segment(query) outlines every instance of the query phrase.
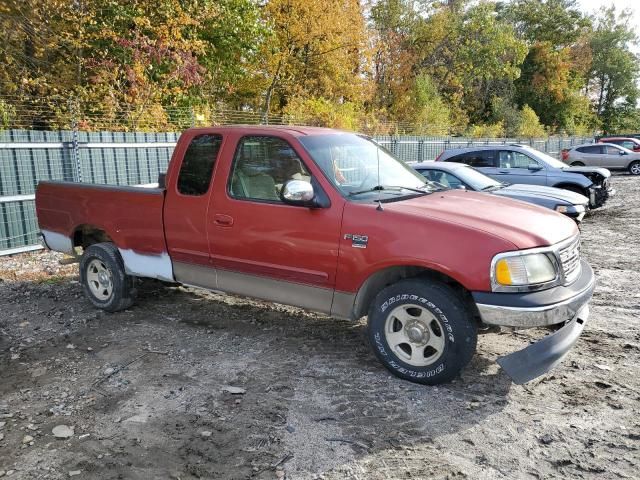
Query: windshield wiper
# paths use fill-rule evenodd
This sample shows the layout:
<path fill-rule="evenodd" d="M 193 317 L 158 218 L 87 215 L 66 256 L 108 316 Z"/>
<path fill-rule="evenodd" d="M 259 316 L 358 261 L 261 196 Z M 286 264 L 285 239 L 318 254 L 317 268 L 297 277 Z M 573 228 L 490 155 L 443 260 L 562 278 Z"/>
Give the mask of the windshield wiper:
<path fill-rule="evenodd" d="M 362 194 L 367 193 L 378 191 L 396 191 L 407 190 L 418 193 L 425 194 L 431 193 L 430 192 L 420 189 L 410 187 L 398 186 L 377 185 L 373 187 L 368 189 L 352 192 L 349 193 L 348 196 L 354 196 Z M 425 187 L 427 186 L 425 183 Z"/>
<path fill-rule="evenodd" d="M 500 188 L 502 188 L 506 185 L 500 184 L 498 185 L 489 185 L 481 189 L 481 191 L 486 191 L 495 189 Z"/>

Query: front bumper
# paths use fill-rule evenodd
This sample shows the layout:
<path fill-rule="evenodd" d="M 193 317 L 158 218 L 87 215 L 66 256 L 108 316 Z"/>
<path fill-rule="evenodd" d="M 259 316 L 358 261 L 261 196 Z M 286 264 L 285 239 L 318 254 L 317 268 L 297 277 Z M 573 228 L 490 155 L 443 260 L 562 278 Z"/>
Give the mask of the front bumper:
<path fill-rule="evenodd" d="M 557 207 L 556 210 L 557 211 L 572 219 L 577 223 L 581 223 L 585 215 L 588 206 L 582 205 L 572 205 L 565 210 L 567 211 L 559 211 Z"/>
<path fill-rule="evenodd" d="M 556 366 L 566 356 L 581 334 L 589 315 L 589 307 L 585 304 L 568 323 L 555 333 L 551 334 L 521 350 L 505 356 L 498 358 L 497 362 L 516 384 L 523 384 L 544 374 Z"/>
<path fill-rule="evenodd" d="M 587 304 L 591 298 L 595 287 L 595 277 L 593 271 L 587 262 L 582 259 L 580 276 L 570 285 L 555 287 L 544 291 L 521 293 L 471 292 L 484 324 L 520 328 L 527 328 L 547 326 L 561 323 L 571 320 L 583 306 Z"/>
<path fill-rule="evenodd" d="M 577 280 L 567 286 L 561 286 L 538 292 L 520 293 L 496 293 L 476 292 L 472 293 L 484 324 L 522 328 L 541 327 L 565 323 L 562 328 L 521 350 L 499 358 L 498 363 L 512 379 L 517 384 L 525 383 L 547 372 L 559 363 L 571 349 L 581 334 L 589 314 L 588 303 L 592 296 L 595 286 L 595 276 L 590 266 L 583 260 L 581 264 L 581 273 Z"/>
<path fill-rule="evenodd" d="M 600 207 L 604 205 L 608 199 L 616 194 L 616 190 L 610 187 L 608 183 L 602 186 L 593 186 L 589 188 L 589 192 L 590 208 L 596 208 Z"/>

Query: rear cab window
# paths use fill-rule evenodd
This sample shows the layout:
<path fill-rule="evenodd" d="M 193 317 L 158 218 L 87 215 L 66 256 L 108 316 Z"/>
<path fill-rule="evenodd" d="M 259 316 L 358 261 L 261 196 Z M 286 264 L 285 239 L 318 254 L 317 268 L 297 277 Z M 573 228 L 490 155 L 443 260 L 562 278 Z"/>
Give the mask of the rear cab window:
<path fill-rule="evenodd" d="M 178 176 L 177 187 L 178 192 L 183 195 L 194 196 L 200 196 L 206 194 L 209 188 L 214 167 L 222 142 L 222 136 L 215 134 L 204 134 L 196 136 L 192 139 L 185 153 Z"/>

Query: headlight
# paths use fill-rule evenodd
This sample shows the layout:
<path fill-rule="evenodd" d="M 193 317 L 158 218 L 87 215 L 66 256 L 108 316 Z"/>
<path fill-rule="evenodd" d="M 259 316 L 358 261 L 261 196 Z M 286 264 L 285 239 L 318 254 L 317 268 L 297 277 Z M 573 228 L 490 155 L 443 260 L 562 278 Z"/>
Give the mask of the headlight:
<path fill-rule="evenodd" d="M 492 263 L 493 265 L 492 277 L 493 283 L 492 287 L 494 291 L 525 291 L 554 281 L 558 279 L 558 271 L 555 263 L 549 253 L 539 253 L 509 252 L 509 253 L 497 255 Z"/>
<path fill-rule="evenodd" d="M 581 213 L 585 211 L 585 207 L 582 205 L 557 205 L 555 208 L 556 211 L 560 213 Z"/>

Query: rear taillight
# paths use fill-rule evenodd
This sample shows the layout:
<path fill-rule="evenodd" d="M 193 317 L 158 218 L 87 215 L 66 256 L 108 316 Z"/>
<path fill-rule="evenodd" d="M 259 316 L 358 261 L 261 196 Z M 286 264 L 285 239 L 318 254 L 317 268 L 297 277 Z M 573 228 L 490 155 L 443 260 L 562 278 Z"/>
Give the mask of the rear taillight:
<path fill-rule="evenodd" d="M 439 161 L 443 154 L 444 154 L 444 150 L 436 157 L 435 161 Z"/>
<path fill-rule="evenodd" d="M 569 150 L 567 149 L 563 149 L 561 153 L 562 162 L 563 161 L 567 161 L 569 158 Z"/>

